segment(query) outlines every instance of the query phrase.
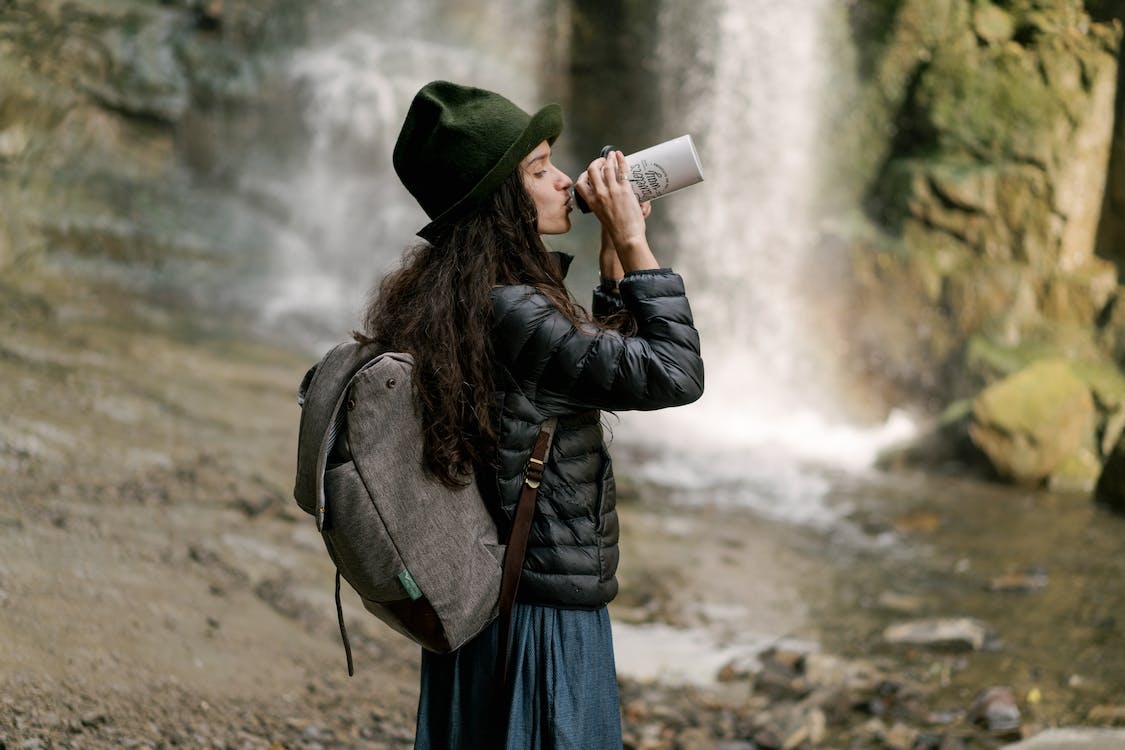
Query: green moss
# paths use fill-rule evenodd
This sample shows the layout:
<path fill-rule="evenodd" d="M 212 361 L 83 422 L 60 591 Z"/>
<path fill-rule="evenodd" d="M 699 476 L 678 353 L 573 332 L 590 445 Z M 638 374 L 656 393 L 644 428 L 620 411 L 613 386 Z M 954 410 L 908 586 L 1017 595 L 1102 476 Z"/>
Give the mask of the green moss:
<path fill-rule="evenodd" d="M 982 375 L 986 382 L 1010 375 L 1027 367 L 1033 362 L 1053 357 L 1057 354 L 1057 350 L 1049 344 L 1039 342 L 1022 344 L 1015 346 L 1005 346 L 992 341 L 984 334 L 977 334 L 970 337 L 966 346 L 965 357 L 965 367 Z"/>
<path fill-rule="evenodd" d="M 972 398 L 965 398 L 956 400 L 946 406 L 937 418 L 937 423 L 939 428 L 951 428 L 960 424 L 970 417 L 972 412 Z"/>
<path fill-rule="evenodd" d="M 1085 399 L 1088 403 L 1089 393 L 1086 385 L 1065 360 L 1049 359 L 1035 362 L 979 394 L 974 403 L 974 413 L 978 422 L 996 425 L 1007 434 L 1025 433 L 1033 435 L 1052 430 L 1054 426 L 1069 419 L 1071 411 Z"/>
<path fill-rule="evenodd" d="M 1113 410 L 1125 404 L 1125 374 L 1113 364 L 1102 362 L 1076 362 L 1071 365 L 1074 372 L 1090 389 L 1100 407 L 1108 411 Z"/>
<path fill-rule="evenodd" d="M 1055 123 L 1066 120 L 1066 113 L 1058 97 L 1046 86 L 1031 57 L 1021 50 L 1005 47 L 968 57 L 958 54 L 941 54 L 936 58 L 920 85 L 919 102 L 925 108 L 942 150 L 954 153 L 968 153 L 991 160 L 1012 156 L 1041 163 L 1046 163 L 1051 144 L 1042 142 L 1051 134 Z"/>

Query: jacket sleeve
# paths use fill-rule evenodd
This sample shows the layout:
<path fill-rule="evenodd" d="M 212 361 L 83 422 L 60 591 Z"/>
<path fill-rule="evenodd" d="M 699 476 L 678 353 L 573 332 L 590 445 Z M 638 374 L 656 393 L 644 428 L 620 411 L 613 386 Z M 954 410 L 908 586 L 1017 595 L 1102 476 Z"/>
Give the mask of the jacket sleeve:
<path fill-rule="evenodd" d="M 625 309 L 617 284 L 603 280 L 594 288 L 592 302 L 591 312 L 595 320 L 605 320 L 617 314 L 622 313 Z"/>
<path fill-rule="evenodd" d="M 548 298 L 530 286 L 501 287 L 495 292 L 494 352 L 498 366 L 504 366 L 525 394 L 545 416 L 586 409 L 625 410 L 651 410 L 691 403 L 702 395 L 704 378 L 699 340 L 681 277 L 667 269 L 629 273 L 620 284 L 621 305 L 636 320 L 636 332 L 630 335 L 591 326 L 575 326 Z"/>

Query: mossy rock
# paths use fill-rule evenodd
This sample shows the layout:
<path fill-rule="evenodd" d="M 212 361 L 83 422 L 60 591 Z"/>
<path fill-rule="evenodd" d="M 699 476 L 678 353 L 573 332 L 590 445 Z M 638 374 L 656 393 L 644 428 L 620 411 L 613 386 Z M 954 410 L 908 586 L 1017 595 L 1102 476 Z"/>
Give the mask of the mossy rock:
<path fill-rule="evenodd" d="M 1075 362 L 1070 365 L 1076 375 L 1084 381 L 1090 389 L 1098 405 L 1103 411 L 1110 412 L 1118 410 L 1125 405 L 1125 375 L 1116 365 L 1106 362 Z"/>
<path fill-rule="evenodd" d="M 969 429 L 972 440 L 987 456 L 999 475 L 1019 483 L 1039 484 L 1080 452 L 1091 450 L 1094 443 L 1096 410 L 1089 388 L 1065 360 L 1051 359 L 1036 362 L 987 388 L 974 399 L 972 422 Z"/>
<path fill-rule="evenodd" d="M 970 336 L 966 346 L 963 365 L 971 373 L 980 379 L 983 384 L 991 383 L 1013 374 L 1027 367 L 1035 361 L 1052 358 L 1059 353 L 1047 344 L 1035 342 L 1009 346 L 1002 345 L 981 334 Z"/>
<path fill-rule="evenodd" d="M 1002 340 L 1018 343 L 1024 338 L 1023 334 L 1040 324 L 1041 316 L 1037 302 L 1039 277 L 1033 270 L 1018 262 L 983 262 L 966 266 L 950 274 L 945 281 L 943 300 L 957 331 L 967 336 L 981 331 Z"/>
<path fill-rule="evenodd" d="M 986 3 L 975 6 L 973 14 L 973 30 L 981 40 L 989 44 L 999 44 L 1011 40 L 1014 35 L 1016 27 L 1015 20 L 1007 11 L 992 3 Z"/>
<path fill-rule="evenodd" d="M 1011 44 L 967 55 L 960 50 L 941 50 L 922 79 L 919 89 L 919 102 L 923 107 L 933 128 L 939 135 L 939 144 L 944 152 L 974 154 L 989 161 L 1024 160 L 1043 165 L 1051 164 L 1058 141 L 1066 136 L 1068 128 L 1067 112 L 1056 94 L 1044 81 L 1035 56 L 1018 45 Z"/>

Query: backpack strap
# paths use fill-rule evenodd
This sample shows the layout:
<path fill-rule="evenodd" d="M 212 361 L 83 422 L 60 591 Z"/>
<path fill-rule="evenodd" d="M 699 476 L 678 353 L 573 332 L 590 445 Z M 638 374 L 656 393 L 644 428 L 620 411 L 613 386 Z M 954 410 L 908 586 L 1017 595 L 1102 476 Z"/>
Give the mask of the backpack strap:
<path fill-rule="evenodd" d="M 343 409 L 348 385 L 354 375 L 385 350 L 375 345 L 346 342 L 333 347 L 305 376 L 298 391 L 298 402 L 301 407 L 297 452 L 297 467 L 293 498 L 302 509 L 315 517 L 318 531 L 324 531 L 325 513 L 323 478 L 329 454 L 340 428 L 340 414 Z"/>
<path fill-rule="evenodd" d="M 536 496 L 539 488 L 557 424 L 557 417 L 551 417 L 543 423 L 526 468 L 524 481 L 506 548 L 499 600 L 499 644 L 494 689 L 498 711 L 506 704 L 500 699 L 508 683 L 511 651 L 511 630 L 512 616 L 536 502 Z"/>
<path fill-rule="evenodd" d="M 335 600 L 339 629 L 342 641 L 345 651 L 347 670 L 349 677 L 354 676 L 354 665 L 350 641 L 348 637 L 344 617 L 341 598 L 341 582 L 342 574 L 337 566 L 335 577 Z"/>

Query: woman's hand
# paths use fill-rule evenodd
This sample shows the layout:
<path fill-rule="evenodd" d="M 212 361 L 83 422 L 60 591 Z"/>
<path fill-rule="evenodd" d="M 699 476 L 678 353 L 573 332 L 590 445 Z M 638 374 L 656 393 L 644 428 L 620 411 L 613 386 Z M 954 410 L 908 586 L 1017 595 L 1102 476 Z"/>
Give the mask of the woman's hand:
<path fill-rule="evenodd" d="M 613 249 L 624 271 L 651 269 L 659 267 L 647 243 L 645 219 L 651 211 L 651 204 L 639 204 L 627 176 L 627 164 L 622 151 L 615 151 L 607 157 L 594 160 L 576 183 L 576 188 L 602 224 L 602 271 L 605 278 L 619 278 L 618 274 L 606 275 L 607 249 Z"/>
<path fill-rule="evenodd" d="M 601 228 L 600 239 L 599 265 L 601 278 L 616 283 L 623 278 L 624 270 L 618 257 L 616 248 L 609 231 L 607 227 L 603 224 Z M 647 219 L 651 213 L 652 205 L 649 200 L 640 204 L 643 218 Z"/>

